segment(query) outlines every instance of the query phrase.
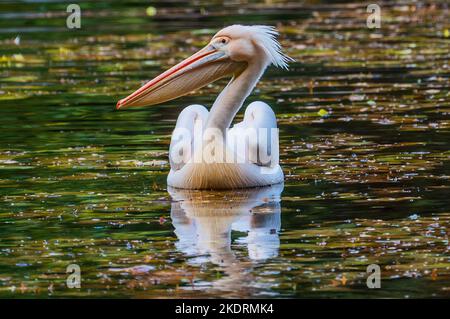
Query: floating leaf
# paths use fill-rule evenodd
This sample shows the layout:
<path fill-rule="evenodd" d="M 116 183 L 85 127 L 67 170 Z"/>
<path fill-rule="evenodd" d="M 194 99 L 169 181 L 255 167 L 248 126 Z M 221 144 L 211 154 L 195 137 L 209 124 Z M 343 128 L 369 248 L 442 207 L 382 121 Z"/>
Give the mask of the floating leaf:
<path fill-rule="evenodd" d="M 148 6 L 150 7 L 147 7 L 146 12 L 147 16 L 155 16 L 157 12 L 156 8 L 152 6 Z"/>
<path fill-rule="evenodd" d="M 320 109 L 317 113 L 318 115 L 322 117 L 325 117 L 330 113 L 324 109 Z"/>

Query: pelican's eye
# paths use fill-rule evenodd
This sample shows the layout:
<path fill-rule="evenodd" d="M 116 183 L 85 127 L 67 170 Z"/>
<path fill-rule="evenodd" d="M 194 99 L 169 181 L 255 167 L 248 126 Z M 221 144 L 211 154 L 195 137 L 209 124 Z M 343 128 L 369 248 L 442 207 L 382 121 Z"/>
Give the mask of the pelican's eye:
<path fill-rule="evenodd" d="M 224 46 L 225 45 L 229 42 L 229 38 L 227 37 L 220 37 L 218 38 L 217 38 L 215 42 L 218 47 Z"/>

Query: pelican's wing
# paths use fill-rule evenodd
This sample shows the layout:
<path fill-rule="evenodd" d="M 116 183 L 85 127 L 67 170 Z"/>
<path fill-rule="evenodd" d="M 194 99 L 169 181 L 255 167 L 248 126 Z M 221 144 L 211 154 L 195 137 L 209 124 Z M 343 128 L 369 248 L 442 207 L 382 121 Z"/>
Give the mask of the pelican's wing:
<path fill-rule="evenodd" d="M 206 123 L 209 114 L 206 108 L 201 105 L 190 105 L 181 112 L 177 120 L 176 126 L 172 135 L 169 151 L 169 158 L 171 169 L 175 171 L 181 169 L 190 159 L 193 152 L 194 140 L 197 138 L 201 138 L 202 128 Z"/>
<path fill-rule="evenodd" d="M 262 166 L 272 167 L 279 164 L 279 153 L 278 132 L 275 114 L 268 104 L 260 101 L 250 103 L 246 110 L 243 121 L 235 125 L 228 131 L 227 140 L 227 146 L 239 157 L 245 162 L 250 162 Z"/>

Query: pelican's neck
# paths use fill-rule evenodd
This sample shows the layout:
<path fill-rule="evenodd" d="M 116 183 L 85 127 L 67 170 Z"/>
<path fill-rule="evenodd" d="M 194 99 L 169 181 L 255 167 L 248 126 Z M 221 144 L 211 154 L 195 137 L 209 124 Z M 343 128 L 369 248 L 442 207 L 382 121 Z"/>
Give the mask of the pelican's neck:
<path fill-rule="evenodd" d="M 250 94 L 265 70 L 268 62 L 256 59 L 248 64 L 246 68 L 238 75 L 234 76 L 215 101 L 210 111 L 207 123 L 206 128 L 217 128 L 221 130 L 223 134 L 230 125 L 236 114 L 242 106 L 245 100 Z"/>

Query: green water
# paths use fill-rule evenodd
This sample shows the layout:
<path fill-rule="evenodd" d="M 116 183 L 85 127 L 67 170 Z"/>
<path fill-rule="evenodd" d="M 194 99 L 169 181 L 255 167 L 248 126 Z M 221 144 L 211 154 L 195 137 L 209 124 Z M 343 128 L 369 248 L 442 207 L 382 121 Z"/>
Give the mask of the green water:
<path fill-rule="evenodd" d="M 382 29 L 374 30 L 366 28 L 366 7 L 357 4 L 257 2 L 235 5 L 175 2 L 152 2 L 153 9 L 147 10 L 149 1 L 117 2 L 79 2 L 82 10 L 81 30 L 68 30 L 65 25 L 67 3 L 60 1 L 0 2 L 0 298 L 89 297 L 173 298 L 184 297 L 449 297 L 450 291 L 449 107 L 450 18 L 447 2 L 382 5 Z M 227 192 L 183 192 L 167 189 L 169 138 L 179 112 L 193 102 L 209 106 L 226 82 L 218 82 L 188 96 L 154 107 L 114 111 L 115 102 L 170 66 L 201 48 L 219 28 L 234 23 L 277 25 L 285 51 L 296 60 L 288 72 L 269 68 L 248 101 L 263 100 L 272 106 L 279 120 L 281 162 L 286 176 L 284 185 L 267 189 Z M 366 288 L 366 268 L 370 263 L 381 266 L 381 289 Z M 81 289 L 66 287 L 66 266 L 77 263 L 81 269 Z"/>

